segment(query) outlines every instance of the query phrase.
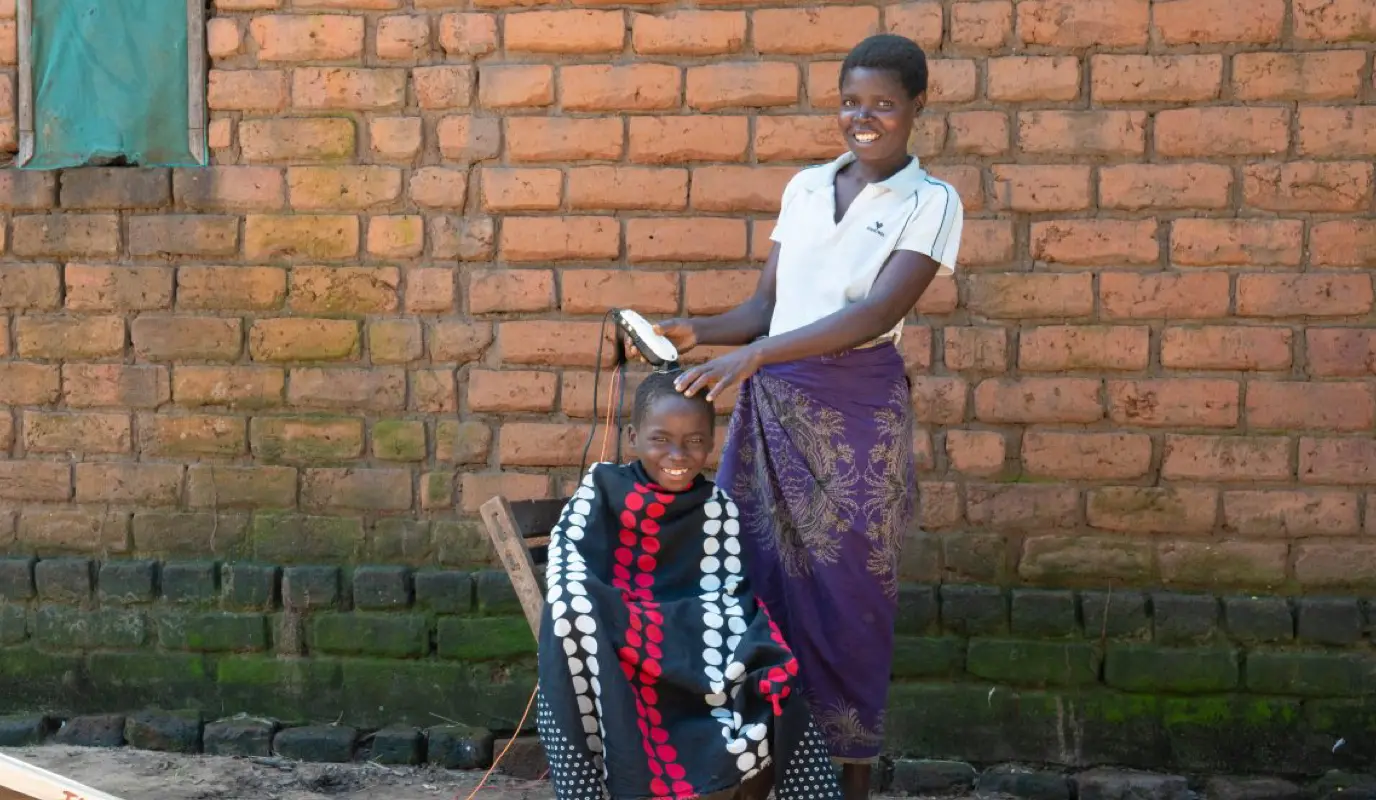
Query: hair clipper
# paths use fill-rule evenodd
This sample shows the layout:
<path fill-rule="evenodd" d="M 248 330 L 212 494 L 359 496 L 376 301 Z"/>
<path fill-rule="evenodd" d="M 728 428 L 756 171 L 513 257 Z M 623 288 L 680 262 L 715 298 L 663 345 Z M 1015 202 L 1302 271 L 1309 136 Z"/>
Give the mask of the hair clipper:
<path fill-rule="evenodd" d="M 659 369 L 667 371 L 677 367 L 679 356 L 677 349 L 667 338 L 654 332 L 652 325 L 636 312 L 628 309 L 618 309 L 613 311 L 618 326 L 650 364 Z"/>

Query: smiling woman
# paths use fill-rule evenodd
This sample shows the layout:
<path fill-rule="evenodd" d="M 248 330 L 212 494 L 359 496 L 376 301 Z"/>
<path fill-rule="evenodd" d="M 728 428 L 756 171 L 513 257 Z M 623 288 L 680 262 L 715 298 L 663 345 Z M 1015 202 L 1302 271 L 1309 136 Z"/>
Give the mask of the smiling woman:
<path fill-rule="evenodd" d="M 897 601 L 897 559 L 917 506 L 909 383 L 897 345 L 906 317 L 936 275 L 953 271 L 962 233 L 963 207 L 954 188 L 930 176 L 906 149 L 913 124 L 927 102 L 928 78 L 926 56 L 914 42 L 896 35 L 879 35 L 859 43 L 841 65 L 838 123 L 849 151 L 830 163 L 804 170 L 787 185 L 773 239 L 774 244 L 753 297 L 732 311 L 713 317 L 664 321 L 656 328 L 684 352 L 699 344 L 745 346 L 683 373 L 677 386 L 690 397 L 706 390 L 709 400 L 739 382 L 743 388 L 731 421 L 718 482 L 741 507 L 746 570 L 798 659 L 800 683 L 835 758 L 843 763 L 846 800 L 868 796 L 871 765 L 882 747 Z"/>

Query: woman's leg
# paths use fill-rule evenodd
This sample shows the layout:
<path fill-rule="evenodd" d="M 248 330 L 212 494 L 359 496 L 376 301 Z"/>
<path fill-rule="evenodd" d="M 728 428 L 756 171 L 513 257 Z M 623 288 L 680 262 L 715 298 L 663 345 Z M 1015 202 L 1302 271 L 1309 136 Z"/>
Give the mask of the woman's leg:
<path fill-rule="evenodd" d="M 872 765 L 868 763 L 845 763 L 842 769 L 842 800 L 868 800 L 870 793 Z"/>

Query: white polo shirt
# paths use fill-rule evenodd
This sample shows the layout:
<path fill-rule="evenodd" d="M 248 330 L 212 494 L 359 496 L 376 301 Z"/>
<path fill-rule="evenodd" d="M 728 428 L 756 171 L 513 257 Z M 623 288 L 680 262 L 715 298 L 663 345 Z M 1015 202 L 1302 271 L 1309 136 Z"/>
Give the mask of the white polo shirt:
<path fill-rule="evenodd" d="M 939 264 L 939 275 L 954 272 L 963 226 L 963 205 L 954 187 L 927 174 L 915 156 L 903 169 L 883 182 L 867 185 L 854 200 L 840 223 L 835 223 L 835 179 L 839 170 L 856 158 L 849 151 L 833 162 L 805 169 L 791 179 L 784 190 L 780 214 L 770 239 L 781 244 L 777 268 L 776 301 L 768 335 L 779 335 L 805 326 L 866 298 L 883 266 L 894 250 L 909 250 L 928 256 Z M 896 340 L 904 324 L 901 319 L 892 332 Z"/>

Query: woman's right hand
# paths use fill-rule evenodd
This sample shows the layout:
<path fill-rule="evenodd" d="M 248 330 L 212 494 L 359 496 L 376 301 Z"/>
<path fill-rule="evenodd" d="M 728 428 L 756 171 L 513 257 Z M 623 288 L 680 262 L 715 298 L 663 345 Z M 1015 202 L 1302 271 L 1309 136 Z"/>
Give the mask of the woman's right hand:
<path fill-rule="evenodd" d="M 668 339 L 675 347 L 681 356 L 697 346 L 698 342 L 696 331 L 690 319 L 682 318 L 677 318 L 663 321 L 653 326 L 654 332 Z M 647 360 L 629 339 L 625 342 L 628 356 L 642 361 Z"/>

